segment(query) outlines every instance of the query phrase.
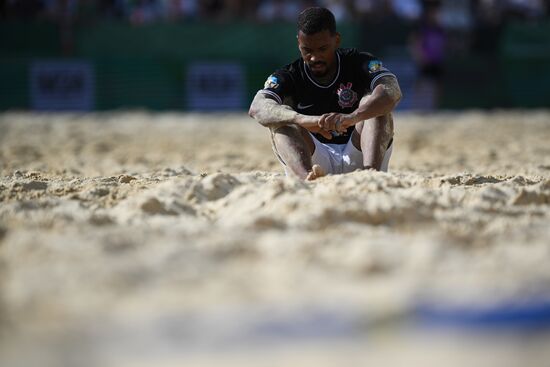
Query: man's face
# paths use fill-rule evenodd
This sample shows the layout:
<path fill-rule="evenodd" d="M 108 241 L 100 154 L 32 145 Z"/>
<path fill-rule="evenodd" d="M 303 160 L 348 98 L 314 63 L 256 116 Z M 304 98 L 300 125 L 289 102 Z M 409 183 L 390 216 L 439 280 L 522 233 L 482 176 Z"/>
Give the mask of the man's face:
<path fill-rule="evenodd" d="M 299 49 L 302 57 L 314 76 L 321 77 L 326 75 L 336 67 L 336 58 L 335 51 L 340 45 L 340 35 L 337 33 L 333 35 L 327 30 L 309 35 L 299 31 L 297 36 Z"/>

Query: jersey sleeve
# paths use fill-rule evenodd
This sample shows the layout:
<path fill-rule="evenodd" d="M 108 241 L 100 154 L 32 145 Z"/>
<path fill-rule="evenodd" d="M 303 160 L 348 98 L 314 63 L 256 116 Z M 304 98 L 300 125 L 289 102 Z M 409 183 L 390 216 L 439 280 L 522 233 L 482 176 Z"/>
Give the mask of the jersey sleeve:
<path fill-rule="evenodd" d="M 374 56 L 366 52 L 362 52 L 359 54 L 362 71 L 371 92 L 375 88 L 377 81 L 381 78 L 385 76 L 389 76 L 396 77 L 391 71 L 387 69 L 379 59 Z"/>
<path fill-rule="evenodd" d="M 266 81 L 263 88 L 259 92 L 270 98 L 276 100 L 279 104 L 283 104 L 285 97 L 290 97 L 294 88 L 293 87 L 292 79 L 289 73 L 283 70 L 279 70 L 269 76 Z"/>

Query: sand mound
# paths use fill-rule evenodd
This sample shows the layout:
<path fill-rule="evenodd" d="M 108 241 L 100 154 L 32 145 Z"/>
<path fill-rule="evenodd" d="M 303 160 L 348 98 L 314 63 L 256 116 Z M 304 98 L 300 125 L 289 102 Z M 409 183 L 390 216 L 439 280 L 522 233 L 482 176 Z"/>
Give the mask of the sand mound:
<path fill-rule="evenodd" d="M 439 343 L 439 365 L 473 365 L 482 359 L 486 365 L 511 366 L 518 360 L 529 364 L 548 360 L 543 347 L 550 339 L 541 336 L 528 348 L 517 348 L 514 337 L 504 340 L 479 336 L 463 339 L 463 349 L 456 349 L 456 340 L 427 336 L 421 328 L 411 328 L 402 320 L 436 319 L 431 304 L 460 305 L 475 310 L 518 301 L 546 305 L 537 300 L 550 295 L 550 144 L 550 114 L 543 112 L 396 115 L 395 149 L 389 173 L 365 172 L 328 176 L 310 183 L 284 177 L 271 151 L 267 132 L 244 115 L 204 115 L 152 114 L 136 113 L 88 114 L 0 114 L 0 331 L 0 357 L 13 366 L 228 365 L 339 365 L 344 361 L 360 364 L 367 354 L 373 363 L 424 362 L 434 342 Z M 394 342 L 372 340 L 372 331 L 388 333 Z"/>

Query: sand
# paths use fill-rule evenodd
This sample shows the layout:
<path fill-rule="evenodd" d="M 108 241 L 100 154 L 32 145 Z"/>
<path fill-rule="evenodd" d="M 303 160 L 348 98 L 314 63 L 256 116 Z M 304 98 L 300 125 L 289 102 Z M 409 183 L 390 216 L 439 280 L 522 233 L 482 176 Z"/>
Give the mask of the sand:
<path fill-rule="evenodd" d="M 397 113 L 395 145 L 389 173 L 367 171 L 324 177 L 312 183 L 285 177 L 272 153 L 267 130 L 243 114 L 159 114 L 137 111 L 90 114 L 47 114 L 5 113 L 0 115 L 0 365 L 11 366 L 333 366 L 347 364 L 412 365 L 495 366 L 544 365 L 550 358 L 545 346 L 550 345 L 550 111 L 509 111 L 424 114 Z M 485 324 L 464 319 L 464 312 L 478 313 L 496 308 L 530 310 L 543 310 L 527 320 L 527 331 L 512 320 Z"/>

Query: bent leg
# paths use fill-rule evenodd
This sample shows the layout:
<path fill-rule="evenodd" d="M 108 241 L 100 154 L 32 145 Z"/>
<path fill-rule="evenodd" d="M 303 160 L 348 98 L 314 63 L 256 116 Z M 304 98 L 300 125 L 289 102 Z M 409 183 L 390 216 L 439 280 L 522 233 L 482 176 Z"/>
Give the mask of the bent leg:
<path fill-rule="evenodd" d="M 315 150 L 315 145 L 308 131 L 301 127 L 294 125 L 290 125 L 280 127 L 271 131 L 274 150 L 282 162 L 289 170 L 302 179 L 315 179 L 317 176 L 312 168 L 312 162 L 311 158 Z"/>
<path fill-rule="evenodd" d="M 363 164 L 365 169 L 372 169 L 379 170 L 381 169 L 385 154 L 393 138 L 393 118 L 391 114 L 381 116 L 361 122 L 355 125 L 354 131 L 352 135 L 352 144 L 363 153 Z"/>

